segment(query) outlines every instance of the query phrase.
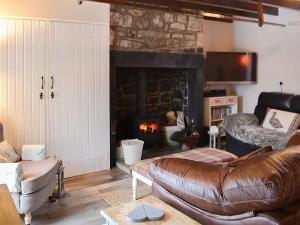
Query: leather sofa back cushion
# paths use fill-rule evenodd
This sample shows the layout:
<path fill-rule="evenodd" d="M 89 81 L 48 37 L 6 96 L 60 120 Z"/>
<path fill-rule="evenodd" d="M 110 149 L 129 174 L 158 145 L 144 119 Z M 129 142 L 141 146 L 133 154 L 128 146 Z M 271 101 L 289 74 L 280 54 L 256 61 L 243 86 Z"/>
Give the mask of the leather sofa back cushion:
<path fill-rule="evenodd" d="M 254 113 L 258 118 L 260 122 L 260 124 L 262 123 L 265 117 L 268 108 L 271 108 L 286 111 L 290 111 L 291 103 L 293 96 L 294 95 L 281 93 L 271 92 L 262 92 L 259 97 L 257 106 Z"/>
<path fill-rule="evenodd" d="M 156 161 L 150 166 L 150 174 L 156 182 L 172 194 L 182 199 L 188 203 L 207 212 L 219 215 L 234 215 L 256 211 L 267 211 L 283 207 L 300 198 L 300 146 L 296 146 L 280 151 L 274 151 L 257 155 L 241 161 L 235 164 L 221 165 L 215 165 L 181 159 L 164 159 Z"/>
<path fill-rule="evenodd" d="M 300 95 L 296 95 L 298 96 L 293 97 L 291 101 L 291 111 L 297 113 L 299 113 L 300 115 Z"/>

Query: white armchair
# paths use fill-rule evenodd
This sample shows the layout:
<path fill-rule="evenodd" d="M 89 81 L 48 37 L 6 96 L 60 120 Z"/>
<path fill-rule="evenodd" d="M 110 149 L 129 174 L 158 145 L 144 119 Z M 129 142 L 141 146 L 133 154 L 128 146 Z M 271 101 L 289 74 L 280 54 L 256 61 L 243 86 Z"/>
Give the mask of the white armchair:
<path fill-rule="evenodd" d="M 57 180 L 57 166 L 58 168 L 57 160 L 53 158 L 49 158 L 44 160 L 30 161 L 31 160 L 24 161 L 20 161 L 16 163 L 0 163 L 0 183 L 7 184 L 10 192 L 15 204 L 19 214 L 25 214 L 25 224 L 27 225 L 31 223 L 31 213 L 37 209 L 51 196 Z M 0 142 L 4 141 L 3 140 L 3 127 L 0 122 Z M 40 157 L 39 150 L 37 150 L 31 155 Z"/>

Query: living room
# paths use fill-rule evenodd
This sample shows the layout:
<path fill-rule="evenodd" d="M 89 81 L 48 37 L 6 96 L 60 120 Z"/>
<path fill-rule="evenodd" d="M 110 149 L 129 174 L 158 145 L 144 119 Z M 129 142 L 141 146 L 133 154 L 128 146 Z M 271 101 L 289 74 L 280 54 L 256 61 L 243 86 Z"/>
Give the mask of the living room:
<path fill-rule="evenodd" d="M 299 200 L 298 182 L 300 141 L 300 108 L 298 62 L 300 55 L 300 1 L 284 0 L 195 1 L 185 0 L 164 1 L 152 0 L 82 0 L 0 0 L 0 202 L 0 224 L 64 225 L 69 224 L 213 224 L 298 224 Z"/>

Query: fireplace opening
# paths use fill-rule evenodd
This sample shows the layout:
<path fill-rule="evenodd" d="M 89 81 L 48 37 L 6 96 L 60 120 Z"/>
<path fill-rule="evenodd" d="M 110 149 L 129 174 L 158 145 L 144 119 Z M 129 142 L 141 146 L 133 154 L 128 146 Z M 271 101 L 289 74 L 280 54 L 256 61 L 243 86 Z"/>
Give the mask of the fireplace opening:
<path fill-rule="evenodd" d="M 154 154 L 166 148 L 169 154 L 180 151 L 181 149 L 180 143 L 175 143 L 169 140 L 170 133 L 178 131 L 176 124 L 170 125 L 166 115 L 172 111 L 176 113 L 181 111 L 189 120 L 193 120 L 200 134 L 202 131 L 202 100 L 203 96 L 202 89 L 202 70 L 203 58 L 202 54 L 188 53 L 141 52 L 115 51 L 111 51 L 111 122 L 112 126 L 111 147 L 111 165 L 114 165 L 116 161 L 116 150 L 123 139 L 139 139 L 145 142 L 144 147 L 143 158 L 155 157 L 160 155 Z"/>
<path fill-rule="evenodd" d="M 118 68 L 116 76 L 116 117 L 118 122 L 117 137 L 118 142 L 124 139 L 137 138 L 145 142 L 145 148 L 156 147 L 162 147 L 164 143 L 161 129 L 168 125 L 166 114 L 171 111 L 178 112 L 182 112 L 188 117 L 189 99 L 192 93 L 188 90 L 196 71 L 187 69 L 148 68 Z"/>

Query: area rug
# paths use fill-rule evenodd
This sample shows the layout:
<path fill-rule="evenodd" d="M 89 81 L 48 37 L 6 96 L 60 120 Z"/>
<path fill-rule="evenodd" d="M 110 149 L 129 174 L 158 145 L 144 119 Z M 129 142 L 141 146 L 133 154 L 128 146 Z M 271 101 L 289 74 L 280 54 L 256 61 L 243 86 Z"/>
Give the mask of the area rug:
<path fill-rule="evenodd" d="M 118 206 L 125 203 L 132 201 L 132 188 L 128 188 L 128 189 L 113 191 L 101 195 L 103 198 L 107 203 L 108 204 L 112 206 Z M 152 194 L 151 187 L 143 184 L 144 185 L 138 185 L 137 193 L 137 197 L 138 199 L 146 197 Z"/>

